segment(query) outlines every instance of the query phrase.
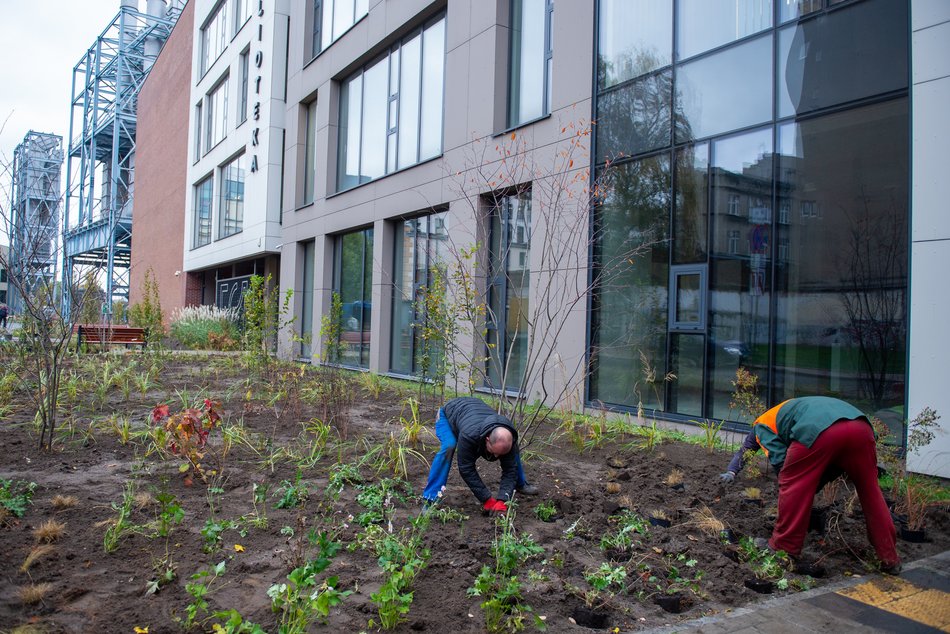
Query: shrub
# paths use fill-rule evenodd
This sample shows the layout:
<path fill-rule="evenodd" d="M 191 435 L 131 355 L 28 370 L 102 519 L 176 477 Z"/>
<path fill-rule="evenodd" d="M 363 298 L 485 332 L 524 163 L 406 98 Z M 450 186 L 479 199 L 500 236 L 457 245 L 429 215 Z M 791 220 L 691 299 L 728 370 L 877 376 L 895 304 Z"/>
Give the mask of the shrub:
<path fill-rule="evenodd" d="M 222 309 L 212 306 L 191 306 L 176 310 L 171 319 L 170 332 L 171 336 L 185 347 L 196 349 L 215 349 L 220 350 L 235 349 L 241 338 L 237 325 L 237 315 L 233 309 Z"/>

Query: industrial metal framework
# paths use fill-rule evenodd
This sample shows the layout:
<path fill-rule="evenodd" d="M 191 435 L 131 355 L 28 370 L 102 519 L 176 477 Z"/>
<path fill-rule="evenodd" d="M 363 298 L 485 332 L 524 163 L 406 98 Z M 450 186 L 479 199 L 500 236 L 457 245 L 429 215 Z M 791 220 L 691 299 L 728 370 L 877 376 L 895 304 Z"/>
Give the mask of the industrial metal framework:
<path fill-rule="evenodd" d="M 20 291 L 30 292 L 43 284 L 48 288 L 54 279 L 56 262 L 54 246 L 59 217 L 61 188 L 61 172 L 63 161 L 63 138 L 58 135 L 29 131 L 15 150 L 13 159 L 10 213 L 8 219 L 8 234 L 11 241 L 8 258 L 8 287 L 7 302 L 14 313 L 22 312 L 23 298 Z"/>
<path fill-rule="evenodd" d="M 167 11 L 164 0 L 148 0 L 148 13 L 139 13 L 136 0 L 123 0 L 119 12 L 73 69 L 69 152 L 68 150 L 66 208 L 63 225 L 63 284 L 77 284 L 77 269 L 93 267 L 101 272 L 104 284 L 103 318 L 110 319 L 113 300 L 128 300 L 131 254 L 132 196 L 133 198 L 137 97 L 150 69 L 180 14 L 180 3 L 173 1 Z M 69 293 L 63 293 L 64 315 L 69 313 Z"/>

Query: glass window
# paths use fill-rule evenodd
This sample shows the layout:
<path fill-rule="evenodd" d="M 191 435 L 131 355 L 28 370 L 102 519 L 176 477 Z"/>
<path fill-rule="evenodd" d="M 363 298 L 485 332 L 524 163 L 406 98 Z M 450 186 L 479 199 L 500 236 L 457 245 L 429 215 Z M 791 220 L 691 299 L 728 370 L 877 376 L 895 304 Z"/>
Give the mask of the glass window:
<path fill-rule="evenodd" d="M 602 95 L 598 100 L 598 117 L 596 126 L 598 161 L 612 160 L 623 155 L 628 156 L 668 146 L 671 141 L 671 131 L 672 71 L 666 70 L 629 83 Z"/>
<path fill-rule="evenodd" d="M 764 30 L 772 25 L 772 0 L 677 0 L 677 33 L 678 59 L 684 59 Z"/>
<path fill-rule="evenodd" d="M 735 420 L 738 414 L 730 408 L 735 372 L 740 365 L 759 376 L 763 389 L 768 375 L 770 280 L 769 271 L 771 227 L 769 211 L 736 215 L 733 211 L 735 198 L 756 201 L 756 208 L 770 205 L 772 190 L 772 128 L 768 128 L 716 141 L 712 145 L 712 179 L 711 206 L 712 240 L 710 259 L 710 314 L 708 362 L 710 366 L 710 416 Z"/>
<path fill-rule="evenodd" d="M 669 65 L 672 59 L 673 0 L 639 0 L 635 3 L 628 0 L 600 0 L 598 38 L 598 85 L 603 89 Z"/>
<path fill-rule="evenodd" d="M 658 389 L 644 378 L 651 373 L 661 377 L 666 375 L 666 338 L 669 314 L 668 292 L 669 280 L 669 225 L 671 181 L 670 159 L 667 154 L 613 166 L 613 184 L 602 204 L 595 208 L 596 242 L 594 246 L 594 264 L 599 278 L 594 303 L 591 356 L 593 367 L 590 383 L 590 399 L 612 404 L 661 410 L 665 401 L 662 386 Z"/>
<path fill-rule="evenodd" d="M 772 119 L 772 95 L 771 82 L 772 36 L 765 36 L 683 65 L 678 68 L 676 78 L 676 112 L 678 119 L 676 133 L 678 142 L 684 142 L 749 126 Z"/>
<path fill-rule="evenodd" d="M 253 0 L 234 0 L 235 4 L 234 11 L 235 15 L 234 24 L 234 33 L 236 34 L 250 18 L 253 12 Z"/>
<path fill-rule="evenodd" d="M 317 102 L 316 100 L 307 105 L 306 120 L 306 132 L 304 164 L 304 193 L 303 204 L 308 204 L 314 201 L 315 172 L 316 152 Z"/>
<path fill-rule="evenodd" d="M 245 155 L 243 153 L 221 168 L 221 175 L 219 221 L 219 239 L 241 232 L 243 227 L 244 196 L 245 180 Z"/>
<path fill-rule="evenodd" d="M 511 8 L 509 79 L 509 107 L 508 126 L 512 127 L 537 118 L 549 112 L 549 94 L 550 78 L 547 71 L 552 52 L 551 36 L 552 0 L 512 0 Z"/>
<path fill-rule="evenodd" d="M 243 123 L 247 118 L 247 114 L 249 94 L 249 65 L 250 51 L 248 50 L 240 55 L 240 98 L 238 112 L 238 124 Z"/>
<path fill-rule="evenodd" d="M 780 21 L 783 22 L 818 11 L 822 8 L 822 0 L 779 0 Z"/>
<path fill-rule="evenodd" d="M 218 58 L 226 47 L 231 35 L 228 26 L 228 0 L 222 0 L 201 31 L 200 37 L 201 49 L 200 47 L 201 59 L 200 67 L 202 76 Z"/>
<path fill-rule="evenodd" d="M 908 84 L 907 50 L 908 46 L 908 10 L 906 3 L 887 0 L 867 0 L 779 30 L 778 65 L 776 76 L 779 116 L 784 117 L 907 88 Z"/>
<path fill-rule="evenodd" d="M 350 29 L 355 23 L 368 13 L 368 0 L 312 0 L 311 9 L 312 15 L 311 56 L 315 56 Z"/>
<path fill-rule="evenodd" d="M 489 294 L 487 324 L 487 359 L 486 388 L 521 391 L 527 361 L 528 337 L 530 274 L 529 262 L 531 226 L 531 192 L 527 191 L 516 195 L 499 197 L 491 215 L 489 246 Z"/>
<path fill-rule="evenodd" d="M 342 304 L 342 311 L 340 328 L 341 358 L 329 360 L 332 362 L 354 367 L 367 368 L 369 363 L 372 295 L 373 229 L 370 228 L 338 236 L 335 241 L 334 291 L 339 293 Z"/>
<path fill-rule="evenodd" d="M 778 137 L 778 159 L 786 176 L 778 185 L 790 200 L 823 210 L 778 227 L 780 248 L 786 244 L 787 257 L 779 257 L 776 270 L 776 379 L 773 401 L 809 394 L 835 394 L 869 413 L 884 409 L 898 410 L 903 406 L 907 334 L 908 212 L 909 115 L 907 98 L 900 99 L 780 126 Z"/>
<path fill-rule="evenodd" d="M 210 243 L 211 239 L 211 222 L 213 191 L 213 178 L 209 176 L 194 187 L 194 247 L 196 248 Z"/>
<path fill-rule="evenodd" d="M 202 148 L 204 141 L 202 134 L 203 118 L 203 114 L 202 103 L 198 103 L 195 107 L 195 123 L 194 127 L 195 131 L 194 144 L 194 161 L 198 161 L 202 154 Z"/>
<path fill-rule="evenodd" d="M 444 16 L 401 42 L 386 55 L 344 81 L 341 91 L 337 185 L 338 191 L 349 188 L 437 155 L 442 152 L 442 110 L 444 85 L 445 22 Z"/>
<path fill-rule="evenodd" d="M 205 153 L 209 150 L 226 137 L 227 131 L 228 89 L 228 79 L 224 78 L 205 98 L 206 120 L 206 140 Z"/>
<path fill-rule="evenodd" d="M 441 342 L 422 337 L 422 328 L 427 320 L 426 299 L 428 293 L 437 292 L 445 288 L 449 250 L 446 212 L 441 212 L 403 221 L 395 235 L 395 258 L 393 292 L 393 311 L 390 368 L 393 372 L 425 378 L 437 378 L 444 372 L 443 361 L 444 348 Z"/>
<path fill-rule="evenodd" d="M 678 264 L 707 261 L 707 224 L 709 180 L 708 175 L 708 143 L 685 147 L 676 153 L 675 201 L 673 235 L 673 263 Z"/>
<path fill-rule="evenodd" d="M 313 308 L 315 281 L 314 273 L 315 251 L 315 241 L 312 240 L 302 243 L 302 258 L 303 262 L 302 281 L 302 287 L 299 295 L 300 309 L 300 357 L 306 359 L 311 358 L 313 326 Z"/>

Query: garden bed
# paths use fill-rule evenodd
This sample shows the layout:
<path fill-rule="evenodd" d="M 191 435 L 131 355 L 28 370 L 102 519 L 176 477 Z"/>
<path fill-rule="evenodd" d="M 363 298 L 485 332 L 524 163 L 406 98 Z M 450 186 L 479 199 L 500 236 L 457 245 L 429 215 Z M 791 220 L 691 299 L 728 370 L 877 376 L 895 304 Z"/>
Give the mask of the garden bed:
<path fill-rule="evenodd" d="M 312 624 L 326 623 L 330 631 L 353 632 L 377 630 L 381 619 L 373 599 L 387 583 L 372 536 L 409 529 L 409 520 L 422 512 L 420 501 L 401 484 L 379 448 L 405 432 L 400 419 L 412 418 L 406 398 L 419 395 L 412 384 L 375 386 L 351 376 L 345 390 L 353 400 L 347 423 L 325 427 L 313 421 L 325 415 L 315 372 L 296 367 L 263 384 L 232 355 L 154 357 L 137 353 L 73 360 L 66 376 L 79 384 L 61 399 L 65 411 L 53 453 L 40 453 L 28 404 L 17 401 L 0 437 L 0 479 L 37 484 L 21 518 L 9 514 L 0 528 L 0 625 L 7 628 L 30 623 L 45 631 L 180 631 L 189 618 L 199 632 L 227 622 L 213 613 L 233 610 L 231 631 L 239 631 L 234 614 L 274 633 L 283 614 L 273 612 L 275 584 L 288 584 L 288 573 L 325 556 L 305 595 L 335 576 L 334 592 L 352 591 Z M 728 487 L 718 481 L 730 454 L 683 442 L 661 442 L 649 450 L 635 433 L 591 437 L 561 435 L 554 420 L 541 424 L 525 456 L 528 479 L 541 487 L 540 496 L 519 498 L 510 528 L 543 549 L 516 562 L 527 630 L 536 616 L 557 633 L 593 631 L 587 627 L 637 629 L 713 614 L 763 599 L 744 583 L 753 570 L 721 534 L 727 528 L 738 538 L 769 535 L 775 511 L 775 477 L 745 475 Z M 484 597 L 470 593 L 485 564 L 495 565 L 489 551 L 500 530 L 497 518 L 486 516 L 453 468 L 443 499 L 419 534 L 430 555 L 413 577 L 411 605 L 397 631 L 485 631 Z M 822 499 L 825 533 L 810 532 L 805 552 L 823 566 L 826 575 L 817 581 L 788 571 L 776 592 L 781 593 L 868 572 L 865 562 L 873 562 L 859 505 L 850 505 L 851 491 L 840 485 L 835 496 Z M 181 474 L 182 459 L 160 452 L 147 431 L 153 406 L 167 402 L 172 413 L 206 398 L 222 402 L 218 410 L 230 435 L 228 453 L 219 464 L 212 459 L 222 453 L 222 427 L 210 433 L 205 482 L 195 474 Z M 946 508 L 929 509 L 928 543 L 898 542 L 906 562 L 946 550 L 950 544 Z M 426 483 L 427 467 L 404 451 L 409 490 L 417 495 Z M 439 401 L 427 395 L 417 416 L 430 430 Z M 430 459 L 438 446 L 433 437 L 421 434 L 427 445 L 404 443 Z M 489 488 L 497 486 L 497 465 L 479 463 Z M 658 604 L 660 597 L 682 595 L 672 614 Z M 761 505 L 747 503 L 747 488 L 758 488 Z M 540 518 L 533 509 L 543 502 L 554 509 Z M 133 378 L 155 367 L 152 379 L 135 383 Z M 48 522 L 64 524 L 61 536 Z"/>

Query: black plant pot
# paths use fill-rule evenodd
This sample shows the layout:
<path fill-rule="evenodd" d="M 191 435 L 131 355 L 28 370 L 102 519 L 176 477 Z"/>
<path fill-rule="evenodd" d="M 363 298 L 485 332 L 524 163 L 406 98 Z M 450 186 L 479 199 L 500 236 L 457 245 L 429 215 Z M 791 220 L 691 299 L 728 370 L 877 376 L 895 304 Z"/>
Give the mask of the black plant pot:
<path fill-rule="evenodd" d="M 739 538 L 731 528 L 728 528 L 720 531 L 720 540 L 727 543 L 731 544 L 735 544 L 739 542 Z"/>
<path fill-rule="evenodd" d="M 744 580 L 744 586 L 760 594 L 771 594 L 774 590 L 774 584 L 772 581 L 755 578 L 748 578 Z"/>
<path fill-rule="evenodd" d="M 667 528 L 671 526 L 671 520 L 650 516 L 649 519 L 650 524 L 654 526 Z"/>
<path fill-rule="evenodd" d="M 764 500 L 757 498 L 754 499 L 750 498 L 744 498 L 742 501 L 748 505 L 754 506 L 760 508 L 764 506 Z"/>
<path fill-rule="evenodd" d="M 608 627 L 608 614 L 600 611 L 588 608 L 585 606 L 579 606 L 572 611 L 572 617 L 579 626 L 595 629 L 604 629 Z"/>
<path fill-rule="evenodd" d="M 913 530 L 908 528 L 906 525 L 902 524 L 900 528 L 900 536 L 903 540 L 914 543 L 923 543 L 927 541 L 926 533 L 926 529 Z"/>
<path fill-rule="evenodd" d="M 731 545 L 722 550 L 722 555 L 728 559 L 737 563 L 741 563 L 739 558 L 738 549 L 734 546 Z"/>
<path fill-rule="evenodd" d="M 820 535 L 824 535 L 826 531 L 827 519 L 827 510 L 823 508 L 821 509 L 813 508 L 809 520 L 809 531 L 816 532 Z"/>
<path fill-rule="evenodd" d="M 677 593 L 678 594 L 663 595 L 659 595 L 654 598 L 654 602 L 658 605 L 665 611 L 669 613 L 678 614 L 685 610 L 687 607 L 682 595 Z"/>
<path fill-rule="evenodd" d="M 683 491 L 685 488 L 685 483 L 680 483 L 672 485 L 671 484 L 671 489 L 675 490 L 676 491 Z"/>

